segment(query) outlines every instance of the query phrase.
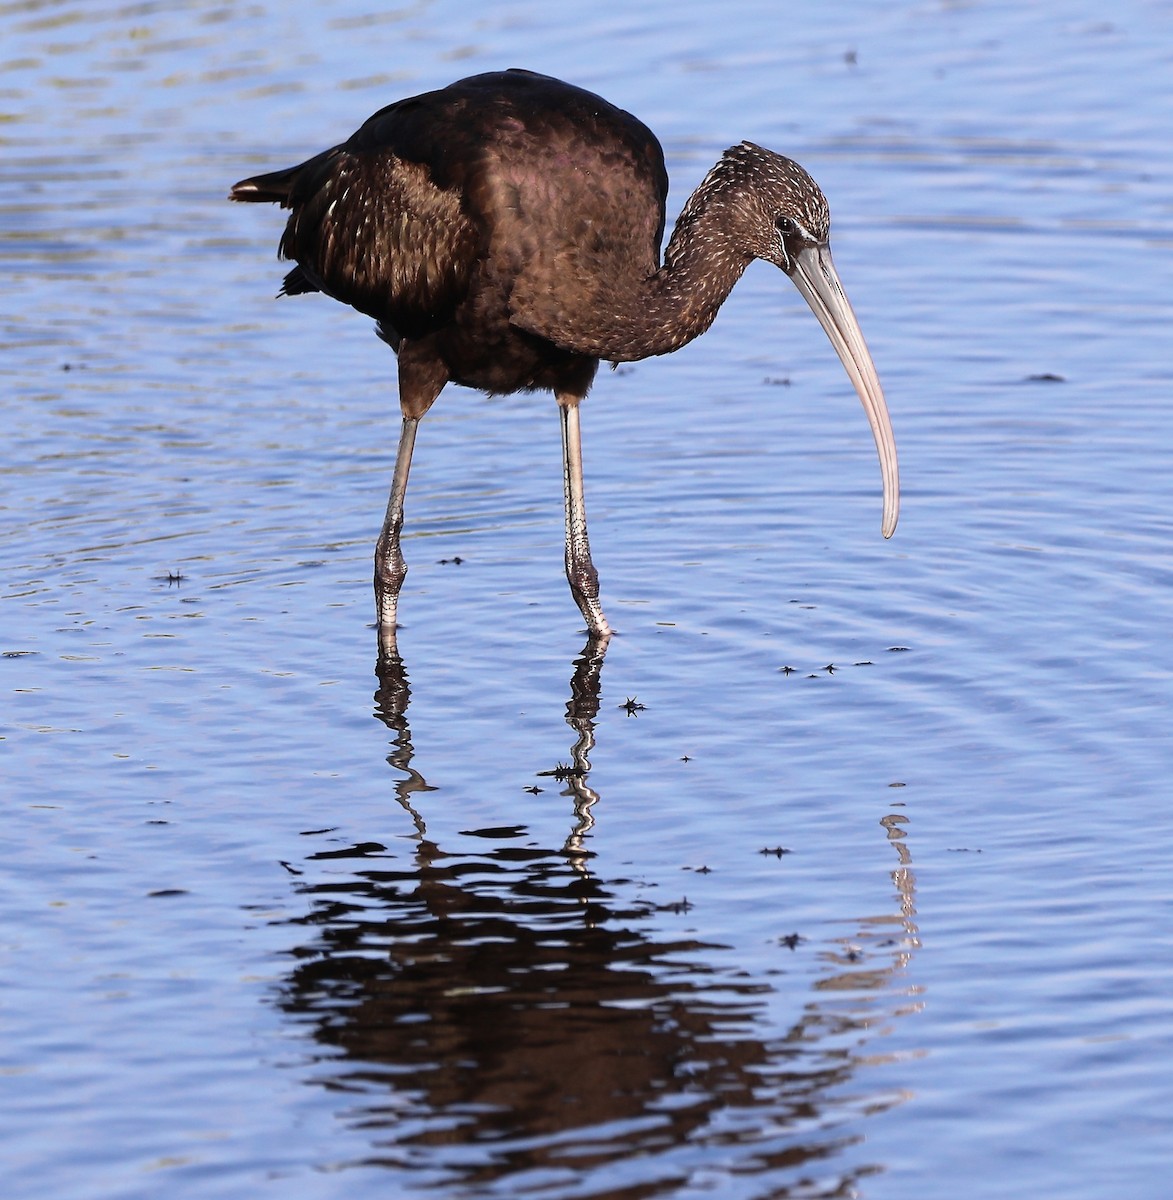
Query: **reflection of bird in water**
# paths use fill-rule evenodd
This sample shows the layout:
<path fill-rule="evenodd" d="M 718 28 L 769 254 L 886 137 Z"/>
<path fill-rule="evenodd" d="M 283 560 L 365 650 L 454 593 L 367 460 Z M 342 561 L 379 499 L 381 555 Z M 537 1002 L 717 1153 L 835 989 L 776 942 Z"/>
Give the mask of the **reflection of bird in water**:
<path fill-rule="evenodd" d="M 321 291 L 377 319 L 379 333 L 397 352 L 403 422 L 392 486 L 375 558 L 375 586 L 381 655 L 394 655 L 398 596 L 407 569 L 400 547 L 404 497 L 418 422 L 449 380 L 496 394 L 545 388 L 555 393 L 562 421 L 568 581 L 592 636 L 609 635 L 586 531 L 578 408 L 601 361 L 631 361 L 674 351 L 706 330 L 738 278 L 755 257 L 774 263 L 789 275 L 820 320 L 863 401 L 879 451 L 884 485 L 883 533 L 892 535 L 898 512 L 897 460 L 886 405 L 872 361 L 831 260 L 827 202 L 815 182 L 797 163 L 746 141 L 726 151 L 685 205 L 660 263 L 668 182 L 660 143 L 640 121 L 591 93 L 528 71 L 479 75 L 381 109 L 346 142 L 294 167 L 240 181 L 230 191 L 235 200 L 277 202 L 292 211 L 279 249 L 298 264 L 285 278 L 285 294 Z"/>
<path fill-rule="evenodd" d="M 441 846 L 422 834 L 414 845 L 332 844 L 308 859 L 296 884 L 306 935 L 276 996 L 281 1007 L 328 1051 L 316 1060 L 316 1081 L 336 1097 L 342 1119 L 372 1144 L 360 1154 L 364 1167 L 385 1166 L 390 1193 L 448 1186 L 463 1194 L 535 1195 L 565 1178 L 575 1194 L 619 1194 L 616 1179 L 639 1178 L 631 1195 L 669 1194 L 696 1167 L 755 1181 L 754 1195 L 809 1195 L 813 1170 L 827 1186 L 819 1195 L 849 1195 L 862 1177 L 880 1168 L 846 1147 L 863 1140 L 862 1124 L 906 1095 L 870 1077 L 894 1018 L 916 1009 L 916 987 L 906 975 L 916 943 L 913 881 L 902 845 L 897 897 L 883 897 L 874 916 L 858 918 L 850 939 L 837 935 L 787 949 L 712 944 L 637 881 L 587 874 L 516 826 L 466 830 Z"/>
<path fill-rule="evenodd" d="M 566 780 L 574 808 L 571 834 L 559 849 L 543 848 L 522 824 L 460 829 L 459 841 L 428 830 L 428 808 L 449 808 L 419 770 L 407 718 L 411 692 L 401 660 L 381 663 L 375 711 L 394 736 L 388 762 L 397 773 L 396 794 L 415 826 L 415 838 L 340 844 L 332 840 L 297 871 L 306 937 L 278 994 L 279 1005 L 328 1050 L 316 1073 L 323 1087 L 341 1099 L 343 1119 L 373 1143 L 361 1162 L 386 1168 L 390 1191 L 408 1191 L 422 1179 L 480 1193 L 523 1194 L 535 1175 L 610 1189 L 629 1169 L 659 1194 L 702 1160 L 769 1183 L 757 1192 L 781 1196 L 815 1169 L 832 1183 L 825 1194 L 845 1195 L 877 1167 L 842 1152 L 863 1137 L 849 1123 L 898 1103 L 903 1094 L 869 1087 L 861 1068 L 884 1059 L 876 1038 L 917 1005 L 915 986 L 905 976 L 917 945 L 915 887 L 902 814 L 889 814 L 882 822 L 900 863 L 892 878 L 897 893 L 855 923 L 851 935 L 819 938 L 780 936 L 776 958 L 741 960 L 732 948 L 701 941 L 692 918 L 680 929 L 674 895 L 658 898 L 640 880 L 601 877 L 588 846 L 596 795 L 588 783 L 604 656 L 593 639 L 574 664 L 565 716 L 574 737 Z M 796 986 L 794 1016 L 777 1024 L 777 1007 Z"/>

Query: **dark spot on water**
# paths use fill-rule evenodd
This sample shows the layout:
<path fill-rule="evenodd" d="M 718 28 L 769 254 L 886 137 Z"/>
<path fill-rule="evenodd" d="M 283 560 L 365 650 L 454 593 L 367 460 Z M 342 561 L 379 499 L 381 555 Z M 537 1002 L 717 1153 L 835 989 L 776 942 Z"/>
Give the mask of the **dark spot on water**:
<path fill-rule="evenodd" d="M 625 710 L 628 716 L 632 716 L 641 711 L 646 711 L 646 706 L 633 697 L 628 697 L 624 702 L 616 707 Z"/>
<path fill-rule="evenodd" d="M 759 854 L 765 856 L 773 856 L 780 859 L 785 855 L 793 852 L 789 849 L 779 845 L 775 847 L 765 847 L 759 850 Z"/>
<path fill-rule="evenodd" d="M 343 859 L 360 859 L 370 857 L 380 857 L 387 853 L 387 847 L 379 842 L 360 842 L 344 849 L 325 851 L 319 851 L 317 857 L 324 860 Z"/>
<path fill-rule="evenodd" d="M 1047 372 L 1033 374 L 1026 376 L 1024 382 L 1066 382 L 1065 377 L 1055 373 Z"/>
<path fill-rule="evenodd" d="M 532 843 L 526 847 L 501 847 L 494 852 L 493 858 L 503 862 L 510 862 L 525 863 L 537 861 L 544 859 L 548 856 L 548 851 L 543 848 L 534 847 Z"/>
<path fill-rule="evenodd" d="M 174 897 L 188 895 L 188 889 L 170 888 L 151 891 L 146 894 L 151 898 Z"/>

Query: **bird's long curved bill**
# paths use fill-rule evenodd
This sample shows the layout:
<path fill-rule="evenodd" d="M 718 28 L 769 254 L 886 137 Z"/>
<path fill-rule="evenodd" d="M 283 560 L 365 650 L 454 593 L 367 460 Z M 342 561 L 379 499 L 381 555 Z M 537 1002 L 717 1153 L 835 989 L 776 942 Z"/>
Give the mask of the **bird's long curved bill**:
<path fill-rule="evenodd" d="M 795 256 L 790 277 L 818 319 L 842 362 L 862 402 L 875 440 L 880 462 L 884 491 L 882 529 L 885 538 L 891 537 L 896 528 L 899 512 L 899 476 L 895 441 L 887 408 L 876 370 L 856 318 L 838 277 L 827 245 L 808 247 Z"/>

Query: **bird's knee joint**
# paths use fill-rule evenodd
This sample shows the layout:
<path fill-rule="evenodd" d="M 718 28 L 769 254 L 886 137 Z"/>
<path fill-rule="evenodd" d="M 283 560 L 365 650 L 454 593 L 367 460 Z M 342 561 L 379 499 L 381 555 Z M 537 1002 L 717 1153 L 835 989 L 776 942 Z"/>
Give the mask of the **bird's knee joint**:
<path fill-rule="evenodd" d="M 376 553 L 375 560 L 374 580 L 376 588 L 393 595 L 397 595 L 408 572 L 407 564 L 401 553 L 384 554 L 381 545 Z"/>

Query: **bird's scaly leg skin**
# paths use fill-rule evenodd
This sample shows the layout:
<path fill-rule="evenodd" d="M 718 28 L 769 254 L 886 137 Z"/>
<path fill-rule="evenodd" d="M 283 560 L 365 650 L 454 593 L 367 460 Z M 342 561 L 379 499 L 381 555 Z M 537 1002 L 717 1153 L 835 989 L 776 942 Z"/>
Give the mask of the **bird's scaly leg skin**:
<path fill-rule="evenodd" d="M 408 569 L 399 543 L 404 513 L 404 497 L 408 480 L 418 421 L 416 417 L 404 416 L 391 488 L 384 523 L 376 545 L 374 583 L 380 660 L 391 660 L 397 656 L 396 630 L 398 597 Z"/>
<path fill-rule="evenodd" d="M 558 395 L 562 431 L 566 532 L 565 559 L 567 576 L 572 594 L 586 621 L 588 631 L 594 638 L 607 639 L 613 634 L 600 605 L 598 575 L 591 558 L 585 510 L 578 401 L 581 397 Z"/>

